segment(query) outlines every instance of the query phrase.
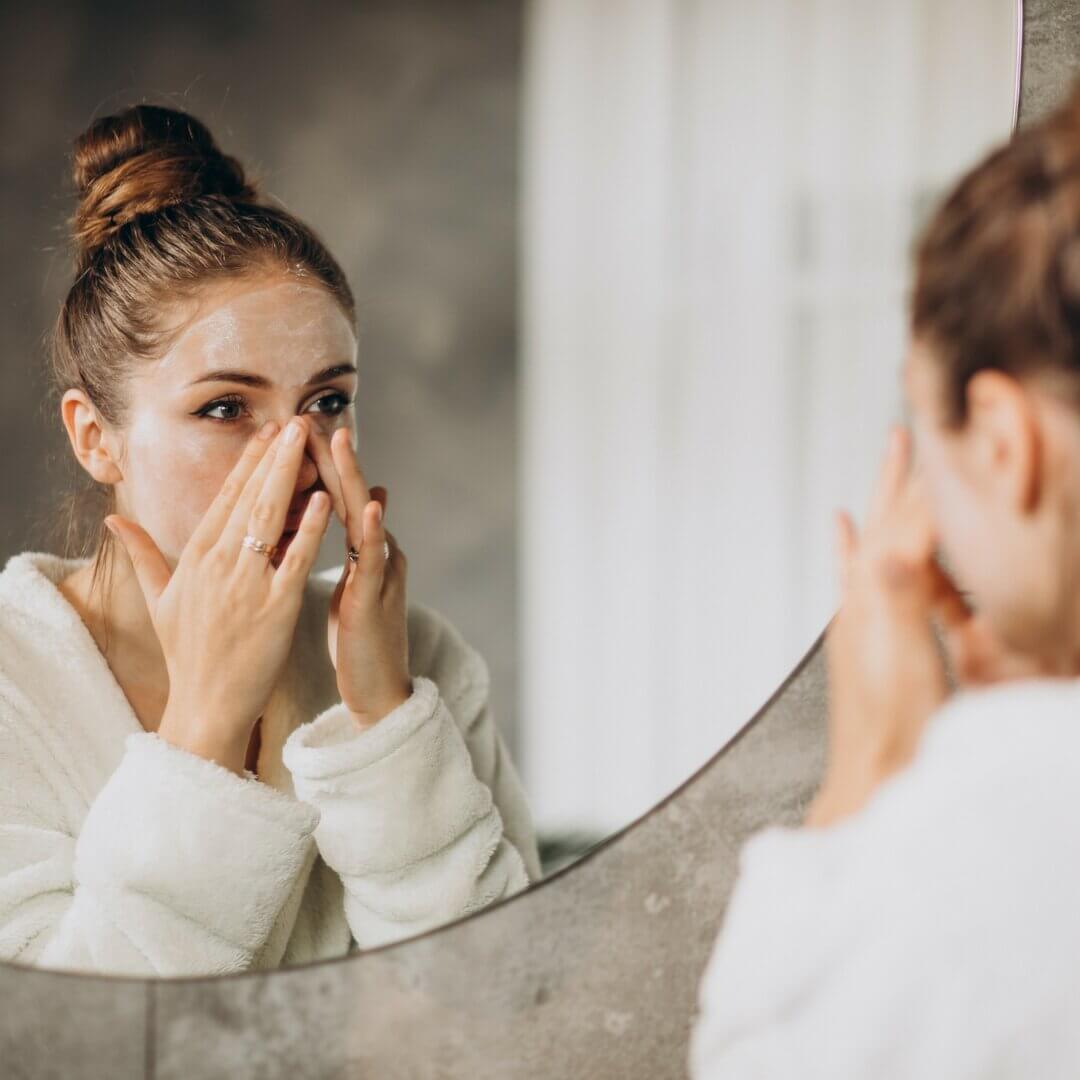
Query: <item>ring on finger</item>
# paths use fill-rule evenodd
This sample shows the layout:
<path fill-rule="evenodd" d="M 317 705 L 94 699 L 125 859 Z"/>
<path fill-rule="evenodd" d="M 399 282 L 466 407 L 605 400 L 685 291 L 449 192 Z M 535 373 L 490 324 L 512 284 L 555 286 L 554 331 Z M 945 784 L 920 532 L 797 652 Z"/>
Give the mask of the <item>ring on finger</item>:
<path fill-rule="evenodd" d="M 276 545 L 270 544 L 261 540 L 249 533 L 244 536 L 242 543 L 243 547 L 249 548 L 259 554 L 265 555 L 269 558 L 273 558 L 277 549 Z"/>
<path fill-rule="evenodd" d="M 354 547 L 350 546 L 347 552 L 347 557 L 350 562 L 355 564 L 359 560 L 360 554 L 358 550 Z M 383 549 L 384 551 L 384 560 L 389 561 L 391 557 L 390 545 L 388 541 L 384 541 Z"/>

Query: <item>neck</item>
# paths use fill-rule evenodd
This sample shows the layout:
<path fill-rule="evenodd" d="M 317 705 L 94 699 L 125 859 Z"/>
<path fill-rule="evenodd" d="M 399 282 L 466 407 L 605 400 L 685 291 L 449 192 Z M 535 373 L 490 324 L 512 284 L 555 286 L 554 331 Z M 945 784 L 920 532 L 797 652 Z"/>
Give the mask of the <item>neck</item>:
<path fill-rule="evenodd" d="M 128 555 L 118 546 L 114 552 L 111 574 L 102 574 L 91 593 L 93 560 L 75 571 L 61 583 L 61 590 L 77 610 L 122 687 L 144 700 L 160 697 L 164 701 L 168 692 L 168 676 L 163 654 L 142 592 Z M 145 726 L 156 726 L 149 717 L 140 715 Z"/>

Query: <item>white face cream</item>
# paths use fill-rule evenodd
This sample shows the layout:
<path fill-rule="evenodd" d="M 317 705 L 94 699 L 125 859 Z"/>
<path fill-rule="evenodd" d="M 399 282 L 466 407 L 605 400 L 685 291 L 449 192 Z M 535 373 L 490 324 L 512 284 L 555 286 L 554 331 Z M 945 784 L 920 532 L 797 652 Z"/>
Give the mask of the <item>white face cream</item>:
<path fill-rule="evenodd" d="M 117 485 L 118 511 L 145 527 L 169 561 L 174 563 L 249 439 L 268 418 L 283 425 L 295 414 L 312 416 L 312 435 L 295 490 L 301 494 L 320 478 L 315 460 L 330 461 L 329 438 L 337 426 L 355 427 L 357 341 L 348 318 L 331 294 L 319 285 L 282 277 L 214 284 L 174 313 L 182 329 L 167 353 L 158 361 L 137 366 L 131 385 L 129 423 L 120 435 L 122 480 Z"/>

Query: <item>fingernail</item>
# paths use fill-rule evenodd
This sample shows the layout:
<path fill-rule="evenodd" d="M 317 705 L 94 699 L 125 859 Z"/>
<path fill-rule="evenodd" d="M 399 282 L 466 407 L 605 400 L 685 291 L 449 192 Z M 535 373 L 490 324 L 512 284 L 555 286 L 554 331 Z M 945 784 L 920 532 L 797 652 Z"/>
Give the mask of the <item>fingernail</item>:
<path fill-rule="evenodd" d="M 298 420 L 291 420 L 288 425 L 284 438 L 285 443 L 294 443 L 301 433 L 300 424 Z"/>
<path fill-rule="evenodd" d="M 377 520 L 381 525 L 383 518 L 383 509 L 381 503 L 376 502 L 377 510 Z"/>
<path fill-rule="evenodd" d="M 277 423 L 273 420 L 267 420 L 257 433 L 260 439 L 266 441 L 270 439 L 277 430 Z"/>

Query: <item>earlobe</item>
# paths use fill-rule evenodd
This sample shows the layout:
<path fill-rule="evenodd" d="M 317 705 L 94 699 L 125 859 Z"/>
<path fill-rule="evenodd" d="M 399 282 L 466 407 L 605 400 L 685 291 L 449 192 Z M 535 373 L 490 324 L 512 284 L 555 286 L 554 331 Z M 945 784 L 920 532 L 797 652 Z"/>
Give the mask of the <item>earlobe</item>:
<path fill-rule="evenodd" d="M 96 482 L 112 486 L 122 480 L 123 476 L 109 447 L 105 428 L 94 405 L 82 390 L 72 389 L 65 393 L 61 402 L 61 418 L 74 454 L 79 463 Z"/>
<path fill-rule="evenodd" d="M 995 497 L 1004 500 L 1013 511 L 1026 514 L 1035 508 L 1039 500 L 1041 480 L 1041 428 L 1032 401 L 1020 382 L 1003 372 L 987 369 L 973 375 L 967 387 L 968 423 L 974 454 L 974 464 L 980 475 L 980 483 Z"/>

